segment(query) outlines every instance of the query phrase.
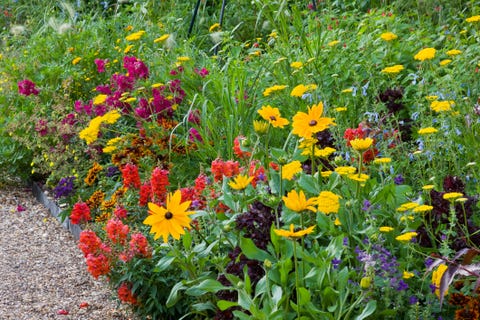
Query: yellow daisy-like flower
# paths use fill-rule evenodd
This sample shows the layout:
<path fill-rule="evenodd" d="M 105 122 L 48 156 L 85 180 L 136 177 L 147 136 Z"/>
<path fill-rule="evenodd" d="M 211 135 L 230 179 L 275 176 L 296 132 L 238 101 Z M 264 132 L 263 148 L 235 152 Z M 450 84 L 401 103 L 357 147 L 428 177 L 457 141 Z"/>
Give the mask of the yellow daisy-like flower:
<path fill-rule="evenodd" d="M 189 58 L 191 57 L 183 56 L 179 56 L 181 57 L 177 57 L 177 61 L 182 62 L 186 62 L 192 59 Z"/>
<path fill-rule="evenodd" d="M 336 40 L 329 42 L 327 45 L 331 47 L 332 47 L 340 43 L 340 42 L 339 40 Z"/>
<path fill-rule="evenodd" d="M 405 242 L 409 242 L 418 235 L 417 232 L 407 232 L 403 234 L 396 237 L 395 239 L 398 241 Z"/>
<path fill-rule="evenodd" d="M 295 233 L 294 229 L 294 225 L 290 223 L 290 228 L 289 230 L 279 229 L 274 229 L 275 234 L 276 234 L 283 237 L 290 238 L 299 238 L 305 235 L 312 233 L 315 227 L 315 225 L 312 226 L 306 229 L 297 231 Z"/>
<path fill-rule="evenodd" d="M 373 139 L 369 137 L 363 139 L 359 138 L 351 140 L 350 139 L 350 144 L 354 150 L 355 150 L 361 153 L 365 151 L 371 147 L 373 143 Z"/>
<path fill-rule="evenodd" d="M 72 64 L 75 65 L 79 63 L 82 59 L 81 57 L 77 57 L 72 60 Z"/>
<path fill-rule="evenodd" d="M 293 161 L 287 164 L 282 167 L 282 179 L 291 180 L 293 179 L 294 175 L 302 171 L 302 169 L 300 161 L 296 160 Z"/>
<path fill-rule="evenodd" d="M 340 92 L 345 93 L 352 93 L 353 92 L 353 88 L 346 88 L 348 89 L 344 89 Z"/>
<path fill-rule="evenodd" d="M 453 104 L 454 106 L 455 102 L 450 100 L 451 101 L 432 101 L 430 105 L 430 109 L 436 112 L 446 112 L 451 110 Z"/>
<path fill-rule="evenodd" d="M 324 179 L 325 178 L 331 177 L 330 176 L 333 172 L 334 171 L 326 170 L 328 171 L 323 171 L 322 170 L 321 175 Z"/>
<path fill-rule="evenodd" d="M 395 229 L 392 227 L 387 226 L 383 226 L 379 228 L 379 231 L 385 233 L 387 233 L 392 231 Z"/>
<path fill-rule="evenodd" d="M 267 132 L 268 131 L 269 123 L 269 122 L 258 120 L 254 120 L 253 123 L 253 127 L 255 132 L 259 134 L 263 134 Z"/>
<path fill-rule="evenodd" d="M 102 116 L 101 117 L 102 122 L 109 124 L 114 124 L 121 116 L 120 112 L 116 109 L 108 112 Z"/>
<path fill-rule="evenodd" d="M 436 49 L 432 48 L 426 48 L 421 50 L 414 56 L 415 61 L 416 60 L 423 61 L 432 59 L 435 57 Z"/>
<path fill-rule="evenodd" d="M 277 127 L 282 128 L 289 123 L 288 119 L 282 118 L 280 112 L 278 108 L 274 108 L 269 105 L 266 106 L 262 106 L 262 108 L 257 111 L 263 119 L 269 122 L 273 127 Z"/>
<path fill-rule="evenodd" d="M 454 200 L 458 198 L 463 197 L 463 193 L 455 192 L 448 192 L 450 193 L 445 193 L 442 197 L 443 199 L 448 200 Z"/>
<path fill-rule="evenodd" d="M 93 105 L 99 105 L 105 103 L 106 99 L 107 99 L 107 95 L 105 94 L 100 94 L 95 97 L 94 97 L 93 101 Z"/>
<path fill-rule="evenodd" d="M 471 17 L 470 17 L 465 20 L 465 21 L 470 23 L 475 22 L 479 22 L 480 20 L 480 15 L 476 15 Z"/>
<path fill-rule="evenodd" d="M 213 32 L 221 28 L 221 25 L 219 23 L 215 23 L 209 27 L 209 32 Z"/>
<path fill-rule="evenodd" d="M 294 61 L 296 62 L 292 62 L 290 65 L 290 67 L 291 67 L 295 69 L 301 69 L 299 68 L 303 67 L 303 63 L 298 61 Z"/>
<path fill-rule="evenodd" d="M 334 109 L 336 112 L 343 112 L 347 111 L 347 108 L 345 107 L 338 107 Z"/>
<path fill-rule="evenodd" d="M 287 195 L 282 197 L 286 207 L 293 211 L 298 212 L 303 212 L 301 211 L 309 210 L 313 212 L 317 211 L 314 206 L 316 203 L 316 198 L 307 199 L 302 189 L 298 194 L 296 190 L 291 190 Z"/>
<path fill-rule="evenodd" d="M 124 54 L 126 54 L 130 52 L 133 47 L 133 45 L 128 45 L 124 50 L 124 52 L 123 50 Z"/>
<path fill-rule="evenodd" d="M 419 204 L 415 202 L 409 202 L 401 205 L 395 210 L 399 212 L 404 212 L 409 210 L 414 209 L 414 208 L 419 206 Z"/>
<path fill-rule="evenodd" d="M 438 296 L 436 297 L 440 297 L 440 286 L 443 275 L 448 268 L 449 267 L 445 264 L 440 264 L 432 273 L 432 284 L 435 285 L 435 294 Z M 445 292 L 445 296 L 448 292 L 448 291 L 447 289 Z"/>
<path fill-rule="evenodd" d="M 403 271 L 403 276 L 402 274 L 403 279 L 409 279 L 413 277 L 414 277 L 414 273 L 407 271 Z"/>
<path fill-rule="evenodd" d="M 434 101 L 438 99 L 438 96 L 434 95 L 432 95 L 424 97 L 426 98 L 426 100 L 430 101 Z"/>
<path fill-rule="evenodd" d="M 327 158 L 337 150 L 335 149 L 330 147 L 326 147 L 322 149 L 320 149 L 315 145 L 317 141 L 316 139 L 302 139 L 302 140 L 299 145 L 299 149 L 303 149 L 301 154 L 307 156 L 311 156 L 313 151 L 315 157 L 326 158 Z"/>
<path fill-rule="evenodd" d="M 451 49 L 453 50 L 448 50 L 446 53 L 447 55 L 452 56 L 458 55 L 462 53 L 462 51 L 457 49 Z"/>
<path fill-rule="evenodd" d="M 352 174 L 356 172 L 357 168 L 350 166 L 340 166 L 336 168 L 333 170 L 340 175 L 343 176 L 344 176 Z"/>
<path fill-rule="evenodd" d="M 378 164 L 386 164 L 391 163 L 392 159 L 388 157 L 384 157 L 386 158 L 377 158 L 373 160 L 373 163 Z"/>
<path fill-rule="evenodd" d="M 351 180 L 357 181 L 362 183 L 366 182 L 369 178 L 370 176 L 366 174 L 361 173 L 361 174 L 354 173 L 356 174 L 351 174 L 347 175 L 347 179 L 348 178 Z"/>
<path fill-rule="evenodd" d="M 144 30 L 140 30 L 140 31 L 133 33 L 129 35 L 125 38 L 128 41 L 135 41 L 140 39 L 145 33 L 145 31 Z"/>
<path fill-rule="evenodd" d="M 445 66 L 452 62 L 452 60 L 450 59 L 445 59 L 439 62 L 440 67 L 441 66 Z"/>
<path fill-rule="evenodd" d="M 327 215 L 331 213 L 338 213 L 340 206 L 340 202 L 341 196 L 329 191 L 322 191 L 317 198 L 317 202 L 318 210 L 319 211 Z"/>
<path fill-rule="evenodd" d="M 462 197 L 460 198 L 455 199 L 455 202 L 458 202 L 463 203 L 469 200 L 467 199 L 469 198 Z"/>
<path fill-rule="evenodd" d="M 434 188 L 434 185 L 430 185 L 432 184 L 428 185 L 425 185 L 421 188 L 424 190 L 430 190 Z"/>
<path fill-rule="evenodd" d="M 385 32 L 387 33 L 382 33 L 379 37 L 385 41 L 391 41 L 397 39 L 398 37 L 397 35 L 391 32 Z"/>
<path fill-rule="evenodd" d="M 228 183 L 231 188 L 237 190 L 242 190 L 246 188 L 250 183 L 253 179 L 255 177 L 249 177 L 246 175 L 238 175 L 233 179 L 235 180 L 231 181 Z"/>
<path fill-rule="evenodd" d="M 189 228 L 191 219 L 189 215 L 194 214 L 194 211 L 187 211 L 192 201 L 181 202 L 181 193 L 178 189 L 174 194 L 169 193 L 166 203 L 166 208 L 150 202 L 148 205 L 150 215 L 143 222 L 144 224 L 152 226 L 150 232 L 155 234 L 154 239 L 156 240 L 161 236 L 166 244 L 170 235 L 177 241 L 185 232 L 184 228 Z"/>
<path fill-rule="evenodd" d="M 308 91 L 315 90 L 318 86 L 314 84 L 305 85 L 301 84 L 293 88 L 290 94 L 293 97 L 301 97 Z"/>
<path fill-rule="evenodd" d="M 321 102 L 316 105 L 309 107 L 307 113 L 303 112 L 298 112 L 293 118 L 293 124 L 292 122 L 293 129 L 292 133 L 306 139 L 310 139 L 313 134 L 320 132 L 327 129 L 331 126 L 334 126 L 333 118 L 322 117 L 323 109 L 323 105 Z"/>
<path fill-rule="evenodd" d="M 284 85 L 274 85 L 274 86 L 267 88 L 264 90 L 263 95 L 264 96 L 266 97 L 271 95 L 272 93 L 283 90 L 288 86 Z"/>
<path fill-rule="evenodd" d="M 103 148 L 103 152 L 106 153 L 111 153 L 117 149 L 117 145 L 122 141 L 122 138 L 120 137 L 115 137 L 117 138 L 110 139 L 107 143 L 105 148 Z"/>
<path fill-rule="evenodd" d="M 170 34 L 165 34 L 161 36 L 155 39 L 154 38 L 154 43 L 157 43 L 162 42 L 166 40 L 170 37 Z"/>
<path fill-rule="evenodd" d="M 435 128 L 431 127 L 425 127 L 427 128 L 422 128 L 417 131 L 419 133 L 417 134 L 423 135 L 432 134 L 437 132 L 439 131 Z"/>
<path fill-rule="evenodd" d="M 386 73 L 393 74 L 399 73 L 400 71 L 404 70 L 404 69 L 403 65 L 393 65 L 395 66 L 387 67 L 381 70 L 382 73 Z"/>
<path fill-rule="evenodd" d="M 433 210 L 433 206 L 427 205 L 420 205 L 416 207 L 411 210 L 415 213 L 418 213 L 425 212 Z"/>

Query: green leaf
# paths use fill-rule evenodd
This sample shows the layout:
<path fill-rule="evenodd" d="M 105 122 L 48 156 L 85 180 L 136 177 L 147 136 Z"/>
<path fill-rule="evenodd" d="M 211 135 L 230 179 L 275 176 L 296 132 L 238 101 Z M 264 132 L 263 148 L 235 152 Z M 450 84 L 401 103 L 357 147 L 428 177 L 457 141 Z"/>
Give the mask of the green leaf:
<path fill-rule="evenodd" d="M 218 308 L 222 311 L 227 310 L 229 308 L 234 307 L 239 305 L 237 304 L 239 303 L 225 300 L 219 300 L 217 303 Z"/>
<path fill-rule="evenodd" d="M 180 296 L 179 294 L 181 290 L 185 290 L 187 287 L 182 283 L 184 282 L 179 282 L 175 284 L 175 285 L 171 290 L 169 297 L 168 297 L 166 302 L 165 305 L 169 308 L 173 306 L 177 303 L 180 298 Z"/>
<path fill-rule="evenodd" d="M 163 256 L 158 262 L 154 270 L 154 272 L 161 272 L 167 269 L 172 263 L 175 259 L 175 257 L 171 256 Z"/>
<path fill-rule="evenodd" d="M 363 310 L 361 314 L 356 317 L 355 316 L 355 320 L 360 320 L 364 319 L 370 315 L 376 310 L 377 302 L 374 300 L 370 300 L 367 304 Z"/>
<path fill-rule="evenodd" d="M 212 279 L 207 279 L 196 285 L 192 286 L 186 290 L 186 294 L 190 295 L 191 296 L 200 296 L 206 293 L 215 293 L 220 290 L 230 289 L 229 288 L 222 285 L 219 281 Z"/>
<path fill-rule="evenodd" d="M 261 261 L 265 261 L 265 259 L 267 259 L 271 261 L 275 261 L 275 258 L 263 250 L 262 250 L 255 246 L 254 242 L 249 238 L 244 238 L 242 237 L 239 244 L 243 254 L 245 254 L 246 257 L 250 259 Z"/>
<path fill-rule="evenodd" d="M 318 187 L 317 181 L 318 180 L 310 175 L 301 175 L 300 179 L 298 179 L 298 184 L 300 188 L 301 189 L 311 194 L 318 195 L 320 191 Z"/>
<path fill-rule="evenodd" d="M 304 287 L 300 287 L 297 289 L 297 293 L 299 296 L 298 302 L 297 300 L 298 305 L 302 306 L 307 304 L 311 302 L 311 295 L 309 291 L 305 288 Z"/>

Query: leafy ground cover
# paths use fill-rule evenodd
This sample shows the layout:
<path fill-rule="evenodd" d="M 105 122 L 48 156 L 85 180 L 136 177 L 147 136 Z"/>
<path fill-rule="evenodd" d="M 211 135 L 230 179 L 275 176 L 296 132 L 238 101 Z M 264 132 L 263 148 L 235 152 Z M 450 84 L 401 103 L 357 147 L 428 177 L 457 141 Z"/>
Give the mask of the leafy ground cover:
<path fill-rule="evenodd" d="M 64 217 L 83 226 L 79 244 L 92 277 L 106 277 L 122 302 L 132 304 L 140 317 L 160 319 L 478 319 L 480 315 L 478 247 L 480 242 L 478 166 L 480 99 L 479 71 L 480 3 L 473 1 L 427 3 L 406 1 L 401 4 L 366 2 L 257 1 L 229 2 L 224 20 L 219 25 L 220 3 L 202 2 L 192 32 L 188 34 L 194 3 L 142 1 L 92 3 L 88 1 L 46 3 L 11 1 L 2 6 L 3 47 L 0 58 L 2 123 L 1 160 L 5 173 L 43 181 L 64 209 Z"/>

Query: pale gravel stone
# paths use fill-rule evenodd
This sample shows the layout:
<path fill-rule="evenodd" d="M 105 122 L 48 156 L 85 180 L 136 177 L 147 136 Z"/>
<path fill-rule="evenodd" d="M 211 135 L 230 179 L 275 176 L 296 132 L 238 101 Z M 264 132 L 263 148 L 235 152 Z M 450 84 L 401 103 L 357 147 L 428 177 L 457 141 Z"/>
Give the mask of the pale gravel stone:
<path fill-rule="evenodd" d="M 11 187 L 1 186 L 0 191 L 0 320 L 34 320 L 53 319 L 76 320 L 123 320 L 135 318 L 127 306 L 118 304 L 107 284 L 101 281 L 95 281 L 87 271 L 82 252 L 77 247 L 77 243 L 73 237 L 49 212 L 45 207 L 37 202 L 28 188 L 15 186 Z M 69 315 L 57 315 L 58 310 L 67 310 Z M 24 207 L 26 211 L 17 211 L 18 204 Z M 79 308 L 83 302 L 89 303 L 87 308 Z"/>

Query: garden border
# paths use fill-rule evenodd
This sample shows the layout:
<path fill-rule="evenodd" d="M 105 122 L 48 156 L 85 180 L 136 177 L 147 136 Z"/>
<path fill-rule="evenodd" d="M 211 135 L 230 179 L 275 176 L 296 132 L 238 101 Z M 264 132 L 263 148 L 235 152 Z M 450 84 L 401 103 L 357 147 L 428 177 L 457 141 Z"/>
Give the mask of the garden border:
<path fill-rule="evenodd" d="M 66 229 L 74 236 L 75 240 L 79 240 L 80 234 L 82 230 L 79 226 L 71 223 L 69 217 L 66 217 L 64 221 L 61 220 L 60 214 L 62 211 L 60 207 L 50 198 L 48 196 L 42 189 L 38 182 L 32 181 L 31 184 L 33 194 L 37 200 L 49 210 L 50 214 L 58 220 L 65 229 Z"/>

